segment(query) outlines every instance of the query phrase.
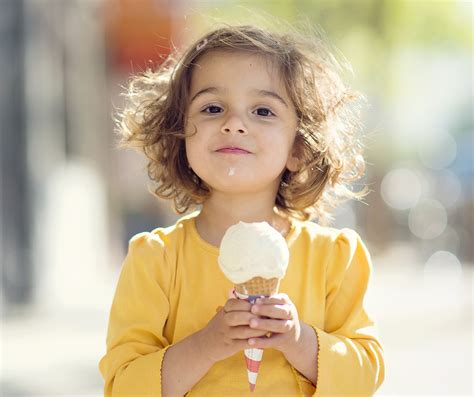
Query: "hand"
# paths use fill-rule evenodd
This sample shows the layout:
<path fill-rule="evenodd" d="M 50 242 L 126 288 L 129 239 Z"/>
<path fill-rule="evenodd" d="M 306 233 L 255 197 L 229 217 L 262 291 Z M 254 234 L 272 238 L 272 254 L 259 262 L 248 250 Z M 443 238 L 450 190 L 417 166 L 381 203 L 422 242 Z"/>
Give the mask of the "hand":
<path fill-rule="evenodd" d="M 248 301 L 231 298 L 226 303 L 224 307 L 216 313 L 216 314 L 202 330 L 197 333 L 199 348 L 203 357 L 213 363 L 227 358 L 244 349 L 249 348 L 248 339 L 258 337 L 265 335 L 267 331 L 249 328 L 249 324 L 252 319 L 257 319 L 258 316 L 250 313 L 251 305 Z"/>
<path fill-rule="evenodd" d="M 249 346 L 257 348 L 274 348 L 285 354 L 292 353 L 301 346 L 301 326 L 296 308 L 288 296 L 282 293 L 266 298 L 259 298 L 251 308 L 251 313 L 260 317 L 256 318 L 250 318 L 250 326 L 252 329 L 265 331 L 265 334 L 270 333 L 268 337 L 253 337 L 249 339 Z"/>

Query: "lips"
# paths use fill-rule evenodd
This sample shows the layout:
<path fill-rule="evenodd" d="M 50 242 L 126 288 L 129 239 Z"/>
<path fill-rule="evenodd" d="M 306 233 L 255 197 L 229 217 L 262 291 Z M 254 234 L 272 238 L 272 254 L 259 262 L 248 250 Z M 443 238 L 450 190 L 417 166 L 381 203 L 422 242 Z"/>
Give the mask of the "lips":
<path fill-rule="evenodd" d="M 250 152 L 242 148 L 238 147 L 230 146 L 226 146 L 228 147 L 223 147 L 215 151 L 219 153 L 234 154 L 249 154 Z"/>

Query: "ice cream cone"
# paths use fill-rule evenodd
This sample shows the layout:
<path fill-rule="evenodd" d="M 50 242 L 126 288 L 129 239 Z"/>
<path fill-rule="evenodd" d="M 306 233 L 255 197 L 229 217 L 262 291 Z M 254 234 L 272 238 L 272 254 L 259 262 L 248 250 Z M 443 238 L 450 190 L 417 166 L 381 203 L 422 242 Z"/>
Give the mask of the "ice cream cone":
<path fill-rule="evenodd" d="M 234 293 L 237 298 L 247 300 L 253 304 L 259 298 L 263 296 L 269 296 L 277 293 L 280 281 L 285 275 L 289 261 L 289 252 L 286 240 L 280 233 L 267 222 L 258 222 L 250 223 L 240 222 L 229 227 L 223 237 L 220 246 L 218 261 L 220 268 L 224 274 L 234 285 Z M 245 359 L 247 368 L 250 391 L 254 391 L 260 364 L 262 357 L 263 349 L 245 349 Z"/>
<path fill-rule="evenodd" d="M 255 277 L 242 284 L 236 284 L 234 288 L 236 296 L 240 299 L 245 299 L 253 304 L 259 298 L 263 296 L 269 296 L 277 293 L 278 291 L 280 280 L 279 278 L 265 279 L 261 277 Z M 250 349 L 245 349 L 244 352 L 247 369 L 248 379 L 250 391 L 253 392 L 255 388 L 260 364 L 263 354 L 263 349 L 252 348 Z"/>

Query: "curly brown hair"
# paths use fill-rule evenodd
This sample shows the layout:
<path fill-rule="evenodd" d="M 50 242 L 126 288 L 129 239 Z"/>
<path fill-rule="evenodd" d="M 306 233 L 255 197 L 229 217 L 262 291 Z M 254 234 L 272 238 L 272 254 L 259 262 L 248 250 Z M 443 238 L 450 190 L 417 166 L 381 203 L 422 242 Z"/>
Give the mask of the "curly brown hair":
<path fill-rule="evenodd" d="M 210 194 L 210 188 L 193 171 L 188 164 L 185 147 L 185 126 L 193 67 L 200 57 L 211 51 L 222 50 L 258 53 L 274 61 L 278 67 L 289 95 L 294 105 L 299 123 L 295 141 L 300 162 L 300 170 L 293 172 L 285 169 L 275 201 L 275 208 L 281 213 L 297 219 L 306 220 L 316 217 L 321 224 L 331 219 L 330 211 L 343 200 L 349 198 L 361 199 L 367 192 L 365 187 L 359 192 L 351 191 L 350 184 L 364 175 L 365 167 L 360 140 L 357 134 L 360 129 L 360 106 L 363 96 L 348 89 L 339 75 L 345 69 L 335 58 L 320 34 L 277 33 L 251 26 L 232 26 L 226 25 L 203 36 L 188 48 L 182 55 L 177 51 L 165 60 L 155 71 L 148 70 L 131 78 L 126 95 L 127 103 L 117 119 L 117 130 L 121 137 L 120 147 L 135 147 L 148 157 L 147 167 L 149 178 L 157 184 L 153 192 L 158 198 L 173 199 L 176 212 L 183 213 L 203 203 Z"/>

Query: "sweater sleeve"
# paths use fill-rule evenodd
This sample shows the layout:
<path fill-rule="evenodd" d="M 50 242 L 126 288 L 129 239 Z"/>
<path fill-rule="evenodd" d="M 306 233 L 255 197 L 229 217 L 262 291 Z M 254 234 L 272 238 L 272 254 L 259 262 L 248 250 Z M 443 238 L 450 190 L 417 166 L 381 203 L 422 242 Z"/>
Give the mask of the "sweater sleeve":
<path fill-rule="evenodd" d="M 384 364 L 382 347 L 378 340 L 374 323 L 366 312 L 365 297 L 369 283 L 372 265 L 369 253 L 357 233 L 348 229 L 343 229 L 336 239 L 332 256 L 327 265 L 326 298 L 326 312 L 324 330 L 314 327 L 318 341 L 318 373 L 315 396 L 342 395 L 349 395 L 368 396 L 373 395 L 384 380 Z"/>
<path fill-rule="evenodd" d="M 150 233 L 141 233 L 130 240 L 127 256 L 124 261 L 110 312 L 108 329 L 106 354 L 99 363 L 99 369 L 105 381 L 104 390 L 104 396 L 161 395 L 161 368 L 164 355 L 170 344 L 163 333 L 164 328 L 169 312 L 169 291 L 172 273 L 166 262 L 165 251 L 161 240 L 158 235 Z"/>

